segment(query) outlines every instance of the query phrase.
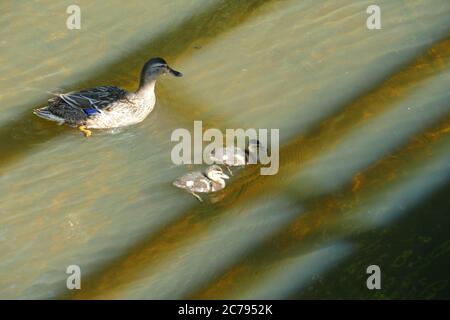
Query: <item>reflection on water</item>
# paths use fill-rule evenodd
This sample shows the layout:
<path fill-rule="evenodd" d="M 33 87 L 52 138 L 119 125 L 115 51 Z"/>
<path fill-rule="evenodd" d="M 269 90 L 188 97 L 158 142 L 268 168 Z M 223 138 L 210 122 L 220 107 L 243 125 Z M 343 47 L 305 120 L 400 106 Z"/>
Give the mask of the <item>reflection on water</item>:
<path fill-rule="evenodd" d="M 434 208 L 436 220 L 445 220 L 450 158 L 449 81 L 449 1 L 433 0 L 433 6 L 418 0 L 405 3 L 381 1 L 383 30 L 369 31 L 365 27 L 367 1 L 271 1 L 175 1 L 95 2 L 82 1 L 82 30 L 72 31 L 65 29 L 65 9 L 70 2 L 3 3 L 0 23 L 4 26 L 0 43 L 1 94 L 0 139 L 0 254 L 0 298 L 208 298 L 369 297 L 403 297 L 414 291 L 417 297 L 443 297 L 450 287 L 445 275 L 438 279 L 423 263 L 441 262 L 450 249 L 447 233 L 436 221 L 429 219 L 424 226 L 418 214 L 410 214 L 435 194 L 440 194 Z M 244 170 L 218 195 L 220 202 L 202 204 L 171 186 L 171 181 L 191 168 L 172 165 L 170 134 L 176 128 L 192 128 L 193 120 L 203 120 L 203 127 L 232 128 L 280 128 L 280 170 L 277 176 L 258 176 L 258 167 Z M 159 54 L 186 74 L 181 80 L 164 79 L 157 84 L 157 107 L 143 123 L 117 132 L 94 132 L 92 139 L 84 139 L 77 131 L 33 118 L 31 108 L 44 104 L 51 89 L 74 90 L 102 84 L 118 85 L 133 91 L 142 62 Z M 402 276 L 408 283 L 399 289 L 394 281 L 387 281 L 383 293 L 368 296 L 364 284 L 366 263 L 377 264 L 366 259 L 382 249 L 387 271 L 401 255 L 419 251 L 411 262 L 418 267 Z M 69 293 L 65 286 L 67 265 L 78 264 L 83 274 L 81 291 Z M 384 233 L 400 225 L 385 237 L 418 239 L 383 249 Z M 441 239 L 438 250 L 415 250 L 429 237 L 428 243 L 435 244 L 434 238 Z M 414 283 L 432 282 L 428 290 L 412 290 Z M 353 277 L 339 267 L 348 262 Z M 345 289 L 334 284 L 346 282 Z"/>

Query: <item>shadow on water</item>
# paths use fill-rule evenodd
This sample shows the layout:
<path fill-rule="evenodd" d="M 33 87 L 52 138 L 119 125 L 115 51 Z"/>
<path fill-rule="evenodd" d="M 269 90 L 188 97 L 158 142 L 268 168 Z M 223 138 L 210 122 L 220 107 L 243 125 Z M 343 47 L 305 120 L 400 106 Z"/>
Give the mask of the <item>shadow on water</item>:
<path fill-rule="evenodd" d="M 203 46 L 222 33 L 240 24 L 252 16 L 252 13 L 262 5 L 276 0 L 250 0 L 248 1 L 229 1 L 219 2 L 209 7 L 161 34 L 147 44 L 142 46 L 119 61 L 107 65 L 93 77 L 80 80 L 78 84 L 71 87 L 68 91 L 92 87 L 106 84 L 131 88 L 138 83 L 130 83 L 130 79 L 136 79 L 144 62 L 153 56 L 162 56 L 173 62 L 192 46 L 194 42 L 201 42 Z M 4 172 L 6 166 L 19 160 L 35 147 L 58 136 L 67 130 L 52 123 L 39 119 L 32 114 L 32 109 L 37 107 L 46 105 L 46 101 L 40 101 L 34 106 L 17 106 L 19 110 L 29 109 L 18 115 L 16 119 L 5 125 L 0 130 L 0 175 Z"/>
<path fill-rule="evenodd" d="M 304 204 L 309 209 L 300 213 L 288 226 L 278 231 L 269 237 L 249 254 L 226 269 L 217 277 L 197 287 L 186 299 L 225 299 L 230 297 L 230 292 L 238 292 L 250 286 L 254 281 L 255 274 L 262 278 L 264 273 L 272 271 L 283 264 L 291 258 L 301 256 L 311 252 L 317 248 L 317 244 L 354 236 L 360 228 L 354 229 L 350 227 L 346 228 L 342 226 L 342 219 L 349 208 L 357 209 L 363 199 L 371 198 L 378 190 L 386 189 L 388 185 L 394 185 L 402 176 L 397 172 L 421 167 L 430 158 L 427 150 L 440 143 L 447 135 L 446 129 L 450 124 L 450 115 L 446 120 L 411 138 L 409 143 L 378 162 L 366 171 L 355 174 L 364 183 L 358 183 L 358 189 L 353 182 L 349 184 L 339 192 L 328 196 L 308 199 Z M 422 208 L 428 205 L 420 205 L 415 209 L 410 210 L 412 214 L 419 212 L 423 213 L 430 212 Z M 295 199 L 304 197 L 294 192 L 289 195 Z M 357 271 L 363 279 L 366 275 L 364 269 Z M 374 264 L 378 256 L 372 256 L 373 260 L 365 266 Z M 448 192 L 441 186 L 436 193 Z M 344 279 L 333 274 L 329 279 Z M 389 257 L 393 260 L 384 259 L 385 263 L 396 260 Z M 413 232 L 412 236 L 417 236 L 421 232 Z M 361 280 L 360 284 L 365 285 L 365 280 Z M 442 209 L 442 201 L 437 201 Z M 448 240 L 446 250 L 450 250 Z M 337 294 L 329 298 L 341 297 Z M 411 249 L 416 246 L 403 246 Z M 363 249 L 371 246 L 364 244 Z M 378 231 L 369 231 L 372 235 Z M 410 212 L 404 212 L 404 217 Z M 361 296 L 355 294 L 352 298 Z M 321 295 L 325 290 L 320 290 Z M 384 239 L 383 236 L 376 239 Z M 345 270 L 340 267 L 339 271 Z M 435 199 L 446 199 L 440 197 Z M 398 279 L 402 277 L 392 277 Z"/>
<path fill-rule="evenodd" d="M 157 266 L 158 262 L 194 236 L 209 231 L 208 226 L 220 216 L 236 214 L 226 210 L 242 205 L 255 196 L 254 191 L 258 190 L 257 195 L 262 193 L 257 183 L 243 191 L 244 195 L 237 199 L 225 198 L 223 203 L 210 206 L 197 206 L 184 213 L 180 218 L 143 240 L 134 247 L 128 250 L 127 254 L 106 265 L 98 272 L 83 276 L 84 291 L 60 296 L 59 298 L 89 299 L 98 297 L 106 292 L 111 293 L 116 292 L 124 285 L 132 281 L 144 270 Z M 308 246 L 320 235 L 320 231 L 337 223 L 336 211 L 344 203 L 355 197 L 352 185 L 339 194 L 320 199 L 310 199 L 305 203 L 311 210 L 299 214 L 287 229 L 280 230 L 255 249 L 243 261 L 239 261 L 228 270 L 220 278 L 210 282 L 211 288 L 203 288 L 188 297 L 195 298 L 211 298 L 225 290 L 223 283 L 231 284 L 229 277 L 239 277 L 241 283 L 245 278 L 251 278 L 247 272 L 254 274 L 261 265 L 259 258 L 264 257 L 265 264 L 276 263 L 282 261 L 290 256 L 299 254 L 312 249 Z M 379 188 L 383 178 L 391 175 L 393 171 L 398 170 L 398 166 L 393 166 L 389 159 L 401 153 L 401 157 L 419 157 L 423 155 L 417 153 L 417 145 L 413 146 L 418 140 L 413 138 L 411 143 L 400 149 L 397 154 L 391 155 L 369 170 L 366 174 L 365 184 L 370 185 L 370 188 Z M 247 181 L 249 177 L 254 175 L 255 167 L 244 172 L 227 191 L 227 195 L 235 194 L 240 182 Z M 426 131 L 424 135 L 432 137 L 436 140 L 442 137 L 442 130 L 449 125 L 449 119 L 430 131 Z M 374 192 L 361 188 L 356 195 L 362 192 L 370 194 Z M 263 177 L 258 180 L 265 179 L 274 180 L 273 177 Z M 420 143 L 427 144 L 430 142 L 421 140 Z M 377 183 L 372 185 L 371 178 Z M 244 270 L 245 274 L 235 271 Z M 301 224 L 309 228 L 300 228 Z M 247 262 L 259 261 L 257 264 Z M 295 194 L 290 195 L 297 199 Z M 266 184 L 264 188 L 271 187 Z M 303 245 L 298 245 L 301 240 Z M 282 246 L 282 251 L 278 250 Z"/>
<path fill-rule="evenodd" d="M 450 183 L 448 182 L 425 199 L 416 207 L 405 213 L 405 217 L 395 224 L 388 225 L 382 229 L 371 230 L 359 235 L 354 235 L 349 238 L 358 248 L 364 248 L 327 274 L 319 281 L 314 282 L 291 295 L 289 299 L 436 299 L 447 299 L 450 292 L 450 282 L 442 279 L 448 279 L 450 244 L 447 227 L 450 223 L 450 216 L 447 211 L 450 206 Z M 382 273 L 381 290 L 368 290 L 366 286 L 367 275 L 366 268 L 374 264 L 379 265 Z"/>
<path fill-rule="evenodd" d="M 203 207 L 197 206 L 188 210 L 178 219 L 171 222 L 156 233 L 149 236 L 130 249 L 126 254 L 100 267 L 98 271 L 84 277 L 85 291 L 78 293 L 63 296 L 59 298 L 94 298 L 102 293 L 111 291 L 124 285 L 135 278 L 142 270 L 154 266 L 155 262 L 179 248 L 181 244 L 203 231 L 207 231 L 210 223 L 219 216 L 223 217 L 228 209 L 237 207 L 260 195 L 263 190 L 277 190 L 276 186 L 284 184 L 286 179 L 301 168 L 302 160 L 298 158 L 299 151 L 292 154 L 292 150 L 307 150 L 307 160 L 317 157 L 324 148 L 320 147 L 325 144 L 334 145 L 351 128 L 366 122 L 395 104 L 396 99 L 391 100 L 383 106 L 376 103 L 378 96 L 382 96 L 389 90 L 396 90 L 405 93 L 409 87 L 430 77 L 443 70 L 443 66 L 436 66 L 435 61 L 449 46 L 444 43 L 438 43 L 434 46 L 386 79 L 376 87 L 366 92 L 347 105 L 342 106 L 339 112 L 315 126 L 307 135 L 298 137 L 281 147 L 280 154 L 280 171 L 277 176 L 259 176 L 254 174 L 258 168 L 247 168 L 226 190 L 227 195 L 238 194 L 241 190 L 243 195 L 238 198 L 226 197 L 222 203 L 211 207 Z M 249 184 L 249 177 L 256 177 L 257 183 Z M 423 67 L 424 60 L 431 61 L 428 69 Z M 243 192 L 242 185 L 248 185 Z M 295 195 L 296 199 L 307 200 L 302 198 Z M 374 111 L 367 114 L 367 110 Z M 202 214 L 208 211 L 208 215 Z"/>
<path fill-rule="evenodd" d="M 5 125 L 0 128 L 0 176 L 3 175 L 5 168 L 9 164 L 19 160 L 23 156 L 31 149 L 36 146 L 55 137 L 63 132 L 67 128 L 43 121 L 39 120 L 30 110 L 20 114 L 17 119 Z"/>

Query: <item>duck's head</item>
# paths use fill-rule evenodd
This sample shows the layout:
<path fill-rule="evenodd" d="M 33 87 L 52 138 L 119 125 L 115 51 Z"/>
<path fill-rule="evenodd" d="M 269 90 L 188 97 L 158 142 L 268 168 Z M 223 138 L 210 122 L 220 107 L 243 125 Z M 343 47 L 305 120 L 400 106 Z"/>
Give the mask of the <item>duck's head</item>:
<path fill-rule="evenodd" d="M 229 176 L 225 174 L 220 166 L 216 165 L 211 165 L 207 170 L 206 174 L 209 179 L 213 181 L 218 182 L 223 181 L 223 179 L 229 179 Z"/>
<path fill-rule="evenodd" d="M 182 73 L 171 68 L 163 58 L 157 57 L 156 58 L 152 58 L 145 63 L 142 69 L 141 74 L 141 84 L 142 84 L 148 81 L 152 81 L 156 79 L 160 75 L 170 74 L 176 77 L 181 77 Z"/>

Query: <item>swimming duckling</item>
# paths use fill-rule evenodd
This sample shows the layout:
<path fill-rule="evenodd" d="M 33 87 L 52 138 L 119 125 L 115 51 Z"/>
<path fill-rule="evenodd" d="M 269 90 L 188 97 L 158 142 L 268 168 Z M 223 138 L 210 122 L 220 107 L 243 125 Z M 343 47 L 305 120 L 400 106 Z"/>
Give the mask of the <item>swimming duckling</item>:
<path fill-rule="evenodd" d="M 42 118 L 75 127 L 84 133 L 87 138 L 93 133 L 89 129 L 98 129 L 115 128 L 135 124 L 144 120 L 153 109 L 156 101 L 154 90 L 156 81 L 159 75 L 170 74 L 179 78 L 183 74 L 175 70 L 168 66 L 167 62 L 161 58 L 152 58 L 144 64 L 141 72 L 139 88 L 136 92 L 129 92 L 123 89 L 113 86 L 102 86 L 76 92 L 57 94 L 52 98 L 48 100 L 48 106 L 34 110 L 34 114 Z"/>
<path fill-rule="evenodd" d="M 235 166 L 243 166 L 250 163 L 252 164 L 256 164 L 258 159 L 258 152 L 262 147 L 259 140 L 251 139 L 245 149 L 233 146 L 229 146 L 219 149 L 213 150 L 209 156 L 210 160 L 217 164 L 223 164 L 227 169 L 232 176 L 233 174 L 230 167 Z"/>
<path fill-rule="evenodd" d="M 204 172 L 197 171 L 188 173 L 174 181 L 173 185 L 179 188 L 187 190 L 190 193 L 195 197 L 201 202 L 203 201 L 201 197 L 195 193 L 197 192 L 202 193 L 209 193 L 218 191 L 224 189 L 226 184 L 224 180 L 230 177 L 223 173 L 222 168 L 217 165 L 212 165 Z"/>

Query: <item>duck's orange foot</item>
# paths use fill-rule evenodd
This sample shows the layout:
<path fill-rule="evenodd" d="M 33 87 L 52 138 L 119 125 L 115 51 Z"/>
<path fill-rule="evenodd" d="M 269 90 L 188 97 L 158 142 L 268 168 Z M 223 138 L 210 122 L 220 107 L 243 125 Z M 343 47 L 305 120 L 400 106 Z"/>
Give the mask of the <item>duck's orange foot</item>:
<path fill-rule="evenodd" d="M 84 136 L 86 137 L 90 137 L 92 134 L 93 133 L 89 130 L 83 125 L 81 126 L 78 127 L 78 128 L 82 133 L 83 131 Z"/>

